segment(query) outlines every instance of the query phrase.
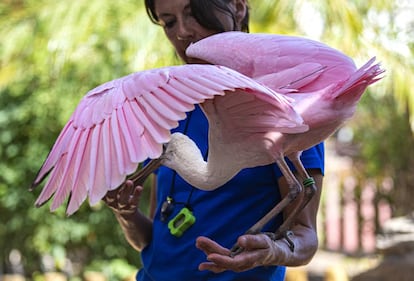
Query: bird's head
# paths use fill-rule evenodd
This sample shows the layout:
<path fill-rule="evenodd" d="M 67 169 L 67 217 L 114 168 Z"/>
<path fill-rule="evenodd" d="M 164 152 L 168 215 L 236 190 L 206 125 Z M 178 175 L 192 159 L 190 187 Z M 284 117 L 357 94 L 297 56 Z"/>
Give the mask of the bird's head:
<path fill-rule="evenodd" d="M 172 169 L 179 170 L 188 163 L 194 163 L 194 161 L 198 162 L 202 157 L 201 153 L 195 142 L 185 135 L 181 133 L 173 133 L 171 136 L 171 140 L 166 144 L 164 146 L 164 151 L 161 157 L 162 159 L 162 164 Z"/>

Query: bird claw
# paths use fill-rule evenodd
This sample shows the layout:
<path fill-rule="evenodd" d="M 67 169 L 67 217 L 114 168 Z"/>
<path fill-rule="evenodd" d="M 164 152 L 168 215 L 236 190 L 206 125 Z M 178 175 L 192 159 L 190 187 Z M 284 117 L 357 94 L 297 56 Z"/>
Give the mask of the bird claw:
<path fill-rule="evenodd" d="M 246 249 L 242 247 L 240 247 L 237 243 L 230 249 L 230 253 L 229 255 L 230 257 L 234 257 L 239 254 L 243 252 Z M 255 229 L 248 229 L 250 230 L 246 231 L 245 235 L 248 234 L 252 235 L 259 234 L 260 232 L 259 230 Z"/>
<path fill-rule="evenodd" d="M 294 233 L 290 230 L 288 230 L 278 234 L 274 233 L 264 233 L 268 236 L 274 241 L 279 240 L 283 238 L 285 239 L 291 252 L 294 252 L 295 246 L 295 245 L 290 236 L 293 236 Z"/>
<path fill-rule="evenodd" d="M 235 244 L 230 250 L 230 252 L 229 256 L 233 258 L 237 255 L 243 252 L 244 250 L 244 248 L 239 246 L 240 245 Z"/>
<path fill-rule="evenodd" d="M 264 234 L 268 236 L 272 241 L 276 241 L 281 239 L 284 238 L 287 242 L 288 246 L 292 253 L 293 251 L 294 253 L 295 245 L 292 239 L 290 238 L 293 234 L 293 232 L 289 230 L 288 230 L 278 234 L 277 233 L 269 232 L 265 232 L 261 233 Z M 230 253 L 229 255 L 230 257 L 234 257 L 244 251 L 244 248 L 239 246 L 237 243 L 230 249 Z M 258 233 L 245 233 L 248 234 L 260 234 Z"/>
<path fill-rule="evenodd" d="M 295 246 L 294 242 L 290 239 L 289 234 L 285 234 L 287 235 L 284 237 L 286 240 L 288 244 L 289 248 L 293 254 L 295 247 Z M 290 231 L 289 231 L 290 233 L 292 232 Z"/>

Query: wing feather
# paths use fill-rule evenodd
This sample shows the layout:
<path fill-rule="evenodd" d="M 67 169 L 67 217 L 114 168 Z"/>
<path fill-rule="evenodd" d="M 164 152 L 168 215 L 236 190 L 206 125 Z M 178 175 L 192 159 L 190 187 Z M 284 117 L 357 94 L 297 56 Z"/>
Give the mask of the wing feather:
<path fill-rule="evenodd" d="M 119 126 L 118 119 L 119 118 L 117 112 L 120 110 L 118 109 L 112 112 L 112 116 L 110 119 L 111 122 L 110 127 L 111 125 L 112 139 L 114 148 L 116 155 L 114 160 L 116 160 L 115 164 L 117 164 L 115 168 L 119 174 L 124 174 L 126 171 L 125 163 L 124 159 L 126 156 L 124 153 L 123 145 L 122 138 L 123 140 L 123 135 L 121 134 Z"/>
<path fill-rule="evenodd" d="M 148 157 L 145 153 L 142 147 L 140 140 L 142 136 L 144 130 L 139 118 L 139 113 L 136 112 L 134 108 L 134 103 L 137 101 L 126 103 L 124 110 L 126 116 L 127 116 L 125 120 L 128 119 L 128 122 L 125 122 L 126 128 L 130 134 L 130 141 L 133 147 L 133 150 L 130 150 L 131 156 L 131 161 L 135 163 L 139 163 L 143 161 Z"/>
<path fill-rule="evenodd" d="M 75 131 L 74 127 L 72 125 L 72 119 L 71 118 L 64 127 L 62 131 L 59 135 L 49 154 L 43 164 L 37 175 L 35 180 L 32 185 L 32 189 L 38 185 L 47 175 L 56 164 L 65 152 L 66 152 L 68 143 L 72 138 Z M 46 201 L 49 198 L 45 198 Z"/>
<path fill-rule="evenodd" d="M 112 132 L 113 128 L 111 124 L 110 120 L 106 120 L 103 124 L 102 131 L 103 135 L 102 142 L 103 147 L 102 148 L 104 157 L 104 168 L 105 174 L 106 186 L 111 189 L 115 188 L 114 183 L 115 179 L 119 179 L 119 172 L 117 166 L 117 158 L 116 149 L 114 146 L 113 134 Z"/>
<path fill-rule="evenodd" d="M 62 155 L 57 163 L 54 167 L 53 171 L 50 175 L 47 182 L 46 183 L 39 196 L 35 202 L 35 205 L 38 207 L 42 206 L 56 191 L 59 187 L 58 183 L 62 182 L 63 168 L 66 164 L 66 162 L 67 154 L 63 154 L 65 155 Z"/>
<path fill-rule="evenodd" d="M 224 93 L 223 89 L 219 90 L 213 89 L 194 80 L 190 78 L 188 78 L 183 81 L 181 81 L 185 86 L 190 88 L 191 89 L 191 93 L 194 93 L 194 97 L 198 99 L 198 102 L 200 102 L 204 99 L 206 99 L 213 98 L 215 94 L 216 95 L 220 93 L 220 94 L 224 94 Z M 229 89 L 231 89 L 226 87 L 225 90 Z"/>
<path fill-rule="evenodd" d="M 165 84 L 162 88 L 158 88 L 153 90 L 153 93 L 156 98 L 163 101 L 164 101 L 165 104 L 175 107 L 174 108 L 177 112 L 177 120 L 181 120 L 185 118 L 186 117 L 185 112 L 191 111 L 194 110 L 194 104 L 186 101 L 179 98 L 179 94 L 180 96 L 182 94 L 174 88 L 167 84 Z M 178 123 L 174 123 L 174 127 L 175 127 L 179 124 Z"/>
<path fill-rule="evenodd" d="M 254 79 L 265 85 L 279 92 L 281 92 L 284 88 L 288 91 L 299 91 L 303 87 L 316 80 L 322 73 L 325 68 L 319 63 L 305 63 L 289 68 L 273 73 L 257 77 Z"/>
<path fill-rule="evenodd" d="M 151 108 L 144 99 L 140 98 L 137 103 L 134 103 L 134 110 L 137 115 L 140 116 L 142 124 L 144 128 L 144 133 L 147 133 L 153 136 L 154 140 L 158 142 L 159 143 L 163 143 L 168 141 L 169 140 L 168 131 L 166 134 L 166 130 L 161 126 L 154 120 L 150 114 Z"/>
<path fill-rule="evenodd" d="M 97 124 L 102 122 L 109 117 L 114 109 L 114 105 L 112 103 L 111 94 L 118 94 L 115 89 L 111 89 L 104 92 L 99 95 L 94 96 L 95 100 L 94 104 L 91 105 L 91 108 L 95 109 L 97 108 L 101 108 L 101 110 L 93 110 L 93 118 L 92 120 L 93 124 Z"/>
<path fill-rule="evenodd" d="M 67 208 L 67 213 L 71 214 L 80 207 L 80 206 L 85 200 L 87 196 L 87 189 L 88 175 L 84 172 L 87 171 L 87 166 L 90 161 L 90 156 L 89 152 L 91 147 L 91 139 L 90 137 L 91 133 L 91 129 L 86 129 L 81 132 L 80 138 L 78 146 L 77 144 L 78 150 L 75 162 L 73 180 L 73 184 L 71 188 L 71 194 L 69 202 Z"/>
<path fill-rule="evenodd" d="M 162 145 L 155 141 L 152 135 L 148 132 L 144 132 L 143 136 L 142 134 L 141 143 L 142 145 L 145 149 L 145 151 L 148 156 L 148 158 L 153 158 L 151 159 L 158 158 L 162 153 Z"/>
<path fill-rule="evenodd" d="M 159 96 L 152 92 L 143 96 L 143 97 L 147 103 L 149 112 L 151 110 L 150 114 L 152 118 L 156 119 L 157 123 L 164 127 L 169 129 L 172 127 L 176 126 L 175 120 L 180 120 L 185 118 L 185 113 L 182 111 L 175 108 L 175 103 L 167 104 L 169 103 L 164 102 L 162 98 L 160 100 Z"/>
<path fill-rule="evenodd" d="M 38 186 L 50 171 L 50 176 L 36 203 L 38 207 L 54 195 L 51 210 L 56 209 L 70 195 L 67 211 L 69 215 L 77 210 L 88 196 L 90 204 L 94 204 L 103 198 L 108 191 L 116 188 L 125 180 L 126 176 L 134 171 L 143 160 L 150 158 L 157 158 L 161 156 L 164 144 L 170 140 L 171 136 L 170 130 L 176 127 L 179 121 L 186 118 L 186 112 L 193 110 L 195 105 L 219 95 L 223 96 L 228 91 L 243 89 L 258 98 L 271 103 L 282 111 L 287 108 L 293 110 L 286 99 L 279 98 L 278 94 L 249 78 L 227 68 L 213 65 L 185 65 L 138 72 L 103 84 L 88 92 L 81 101 L 61 133 L 33 183 L 33 187 Z M 291 120 L 298 121 L 296 116 Z M 267 125 L 266 119 L 263 124 Z"/>
<path fill-rule="evenodd" d="M 138 157 L 138 153 L 133 140 L 136 139 L 133 134 L 135 130 L 131 128 L 129 124 L 136 124 L 137 121 L 133 113 L 131 111 L 130 104 L 128 101 L 122 109 L 118 111 L 117 117 L 119 124 L 120 128 L 122 131 L 122 135 L 124 135 L 125 147 L 125 163 L 128 167 L 126 171 L 127 173 L 131 173 L 130 168 L 135 166 L 127 163 L 138 163 L 137 159 Z M 127 118 L 129 119 L 127 123 Z"/>
<path fill-rule="evenodd" d="M 170 87 L 166 86 L 163 86 L 164 89 L 168 88 L 169 92 L 174 93 L 175 97 L 183 101 L 188 103 L 195 104 L 200 103 L 200 99 L 198 95 L 195 94 L 193 89 L 183 82 L 183 81 L 175 79 L 170 79 L 168 83 Z"/>
<path fill-rule="evenodd" d="M 84 171 L 89 171 L 89 177 L 88 194 L 90 202 L 96 202 L 102 198 L 106 193 L 108 188 L 105 173 L 105 149 L 103 143 L 103 135 L 104 133 L 103 124 L 98 124 L 100 125 L 95 126 L 92 132 L 91 141 L 92 147 L 91 145 L 90 157 L 91 161 L 89 164 L 89 169 Z"/>
<path fill-rule="evenodd" d="M 74 176 L 77 172 L 75 166 L 77 153 L 79 148 L 79 144 L 82 130 L 77 129 L 68 147 L 68 151 L 65 157 L 64 165 L 62 171 L 62 175 L 60 178 L 61 182 L 54 183 L 61 187 L 57 189 L 50 208 L 52 211 L 57 209 L 61 205 L 62 205 L 65 200 L 70 193 L 72 188 L 74 184 Z"/>
<path fill-rule="evenodd" d="M 161 113 L 162 108 L 157 108 L 155 105 L 148 101 L 147 94 L 139 101 L 142 106 L 143 110 L 147 116 L 151 116 L 148 118 L 146 118 L 146 127 L 151 133 L 154 137 L 157 142 L 161 143 L 165 143 L 169 141 L 170 134 L 169 131 L 171 123 L 170 120 Z"/>
<path fill-rule="evenodd" d="M 120 133 L 122 137 L 121 139 L 122 145 L 123 151 L 122 149 L 124 164 L 124 169 L 123 174 L 129 174 L 133 173 L 136 169 L 138 163 L 131 160 L 130 154 L 131 155 L 130 151 L 134 149 L 130 147 L 131 143 L 133 139 L 132 139 L 130 134 L 128 130 L 127 131 L 126 119 L 124 113 L 124 107 L 117 111 L 117 119 L 118 125 L 120 129 Z"/>
<path fill-rule="evenodd" d="M 223 91 L 223 87 L 219 84 L 212 81 L 212 80 L 200 75 L 201 76 L 197 76 L 191 77 L 191 79 L 193 82 L 193 87 L 197 88 L 197 85 L 203 86 L 209 96 L 214 95 L 216 95 L 217 92 Z M 230 78 L 234 79 L 234 77 L 229 75 L 227 76 L 232 77 Z M 201 91 L 200 90 L 201 94 L 206 94 Z"/>
<path fill-rule="evenodd" d="M 213 76 L 208 78 L 214 83 L 215 83 L 226 89 L 230 89 L 232 88 L 232 84 L 228 79 L 227 75 L 225 76 Z M 221 94 L 224 94 L 222 91 Z"/>
<path fill-rule="evenodd" d="M 113 171 L 112 162 L 112 154 L 111 139 L 110 122 L 105 121 L 107 122 L 103 122 L 102 127 L 102 133 L 101 152 L 103 156 L 104 172 L 105 182 L 105 186 L 111 187 L 111 180 Z"/>

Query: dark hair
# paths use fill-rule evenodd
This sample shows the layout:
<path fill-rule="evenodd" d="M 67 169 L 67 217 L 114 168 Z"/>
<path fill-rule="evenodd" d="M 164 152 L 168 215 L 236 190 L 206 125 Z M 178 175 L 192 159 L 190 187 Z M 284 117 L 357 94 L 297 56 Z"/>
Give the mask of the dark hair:
<path fill-rule="evenodd" d="M 223 26 L 216 16 L 212 11 L 219 11 L 228 14 L 232 17 L 235 23 L 235 16 L 230 9 L 228 4 L 229 0 L 190 0 L 191 9 L 194 16 L 198 23 L 202 26 L 206 28 L 220 32 L 225 31 Z M 151 21 L 156 24 L 159 24 L 159 20 L 156 14 L 155 9 L 155 0 L 145 0 L 145 5 L 147 13 Z M 242 22 L 241 30 L 247 32 L 249 31 L 249 12 L 247 8 L 246 14 Z"/>

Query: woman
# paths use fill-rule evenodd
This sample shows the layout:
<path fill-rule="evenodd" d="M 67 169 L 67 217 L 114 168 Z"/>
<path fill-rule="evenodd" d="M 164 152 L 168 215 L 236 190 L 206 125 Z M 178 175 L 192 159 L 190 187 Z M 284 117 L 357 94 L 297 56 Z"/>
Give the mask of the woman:
<path fill-rule="evenodd" d="M 294 252 L 289 249 L 290 244 L 284 239 L 273 241 L 265 234 L 251 235 L 242 234 L 266 213 L 288 193 L 288 187 L 280 171 L 276 165 L 245 169 L 230 181 L 215 191 L 205 192 L 190 186 L 173 171 L 165 167 L 159 168 L 155 182 L 158 201 L 154 218 L 145 217 L 137 208 L 142 189 L 128 181 L 119 189 L 108 194 L 105 200 L 114 212 L 130 244 L 142 255 L 143 267 L 137 275 L 137 280 L 274 280 L 284 280 L 285 266 L 296 266 L 308 263 L 317 249 L 316 217 L 322 184 L 324 150 L 321 144 L 303 153 L 302 160 L 309 173 L 314 177 L 318 189 L 316 194 L 304 210 L 299 214 L 292 229 L 291 239 L 295 246 Z M 186 57 L 185 50 L 191 43 L 216 33 L 233 30 L 248 31 L 248 6 L 246 0 L 146 0 L 145 4 L 151 20 L 162 27 L 167 37 L 181 59 L 186 63 L 196 63 L 190 58 Z M 186 120 L 182 121 L 176 131 L 180 131 L 192 138 L 206 156 L 208 123 L 198 106 L 194 111 L 189 113 Z M 268 224 L 264 230 L 274 232 L 293 208 L 289 206 L 283 213 Z M 181 227 L 183 209 L 189 216 L 189 228 L 177 232 L 177 225 Z M 245 250 L 234 257 L 229 256 L 231 246 L 236 242 Z"/>

